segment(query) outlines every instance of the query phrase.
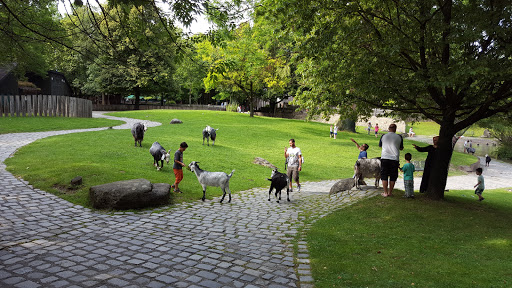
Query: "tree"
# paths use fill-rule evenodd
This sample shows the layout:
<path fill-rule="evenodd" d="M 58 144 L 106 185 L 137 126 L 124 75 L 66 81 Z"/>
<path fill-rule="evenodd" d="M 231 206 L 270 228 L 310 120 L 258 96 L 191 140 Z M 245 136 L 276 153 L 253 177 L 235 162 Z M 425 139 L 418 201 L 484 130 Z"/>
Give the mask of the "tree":
<path fill-rule="evenodd" d="M 301 37 L 297 50 L 302 77 L 306 79 L 297 95 L 297 102 L 307 108 L 327 111 L 330 106 L 345 107 L 356 104 L 357 112 L 367 115 L 372 108 L 383 108 L 400 117 L 428 118 L 440 124 L 438 154 L 433 166 L 427 196 L 433 199 L 443 198 L 452 150 L 452 138 L 457 132 L 483 119 L 499 113 L 507 113 L 512 107 L 512 5 L 505 1 L 476 1 L 430 0 L 393 1 L 379 0 L 367 1 L 287 0 L 281 1 L 269 0 L 264 3 L 277 19 L 282 21 L 284 29 L 289 29 Z"/>
<path fill-rule="evenodd" d="M 12 1 L 0 0 L 0 65 L 10 65 L 16 62 L 18 75 L 23 76 L 27 70 L 44 75 L 50 67 L 49 62 L 50 55 L 56 46 L 65 45 L 63 39 L 65 36 L 65 32 L 59 24 L 56 2 L 51 0 L 19 1 Z"/>

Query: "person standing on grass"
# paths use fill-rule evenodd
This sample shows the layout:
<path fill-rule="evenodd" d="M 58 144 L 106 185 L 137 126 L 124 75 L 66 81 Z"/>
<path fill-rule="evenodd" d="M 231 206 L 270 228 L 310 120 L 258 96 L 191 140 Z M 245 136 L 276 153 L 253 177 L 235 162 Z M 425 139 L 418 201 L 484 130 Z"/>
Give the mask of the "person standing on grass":
<path fill-rule="evenodd" d="M 417 151 L 420 152 L 428 152 L 425 162 L 423 174 L 420 186 L 420 193 L 424 193 L 427 191 L 431 170 L 431 166 L 432 166 L 437 153 L 437 151 L 439 136 L 435 136 L 434 138 L 433 136 L 433 145 L 429 145 L 425 147 L 420 147 L 414 144 L 412 144 Z"/>
<path fill-rule="evenodd" d="M 479 201 L 483 201 L 485 198 L 482 197 L 482 194 L 485 188 L 484 182 L 484 178 L 482 174 L 483 170 L 482 168 L 477 168 L 476 171 L 476 175 L 478 175 L 477 181 L 479 182 L 473 187 L 476 188 L 475 193 L 479 198 Z"/>
<path fill-rule="evenodd" d="M 178 193 L 182 193 L 182 192 L 179 188 L 179 183 L 182 181 L 183 177 L 183 172 L 182 168 L 186 165 L 183 162 L 183 153 L 188 147 L 187 143 L 186 142 L 182 142 L 179 149 L 175 152 L 174 157 L 173 171 L 175 176 L 175 183 L 171 186 L 174 190 L 174 192 Z"/>
<path fill-rule="evenodd" d="M 292 185 L 292 180 L 296 182 L 297 186 L 298 192 L 300 192 L 301 186 L 299 182 L 299 173 L 302 169 L 302 156 L 301 149 L 295 146 L 295 140 L 290 138 L 289 143 L 289 148 L 285 147 L 284 154 L 285 158 L 287 158 L 288 167 L 287 168 L 287 174 L 289 181 L 289 188 L 291 192 L 293 192 Z"/>
<path fill-rule="evenodd" d="M 405 193 L 404 197 L 407 198 L 414 198 L 414 179 L 413 172 L 415 172 L 415 168 L 414 164 L 411 163 L 412 156 L 410 153 L 406 153 L 404 157 L 405 157 L 406 162 L 400 170 L 404 173 L 404 183 Z"/>
<path fill-rule="evenodd" d="M 378 137 L 378 133 L 379 129 L 378 123 L 377 123 L 374 129 L 375 133 L 375 137 L 377 138 Z"/>
<path fill-rule="evenodd" d="M 333 131 L 334 135 L 334 139 L 338 138 L 337 137 L 338 127 L 335 123 Z"/>
<path fill-rule="evenodd" d="M 331 123 L 330 128 L 330 138 L 334 137 L 333 136 L 333 126 Z"/>
<path fill-rule="evenodd" d="M 398 176 L 399 162 L 400 150 L 403 150 L 403 140 L 401 136 L 396 133 L 397 126 L 394 123 L 389 126 L 388 130 L 389 132 L 381 137 L 379 143 L 379 147 L 382 147 L 381 160 L 381 178 L 384 190 L 384 191 L 381 195 L 384 197 L 388 197 L 393 195 L 392 193 Z"/>

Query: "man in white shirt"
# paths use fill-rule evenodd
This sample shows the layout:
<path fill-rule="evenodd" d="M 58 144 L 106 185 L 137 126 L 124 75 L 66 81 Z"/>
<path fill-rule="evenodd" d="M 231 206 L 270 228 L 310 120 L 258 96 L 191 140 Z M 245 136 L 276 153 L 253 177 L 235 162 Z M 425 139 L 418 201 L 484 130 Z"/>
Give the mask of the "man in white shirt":
<path fill-rule="evenodd" d="M 381 178 L 384 190 L 384 193 L 380 194 L 384 197 L 392 196 L 392 192 L 394 188 L 395 183 L 398 177 L 399 160 L 400 154 L 400 150 L 403 150 L 403 140 L 401 136 L 395 133 L 397 128 L 396 124 L 391 124 L 388 130 L 389 132 L 381 137 L 379 144 L 379 147 L 382 147 L 381 160 Z"/>
<path fill-rule="evenodd" d="M 287 175 L 289 179 L 289 188 L 292 192 L 292 179 L 296 182 L 299 193 L 301 186 L 299 182 L 299 171 L 301 171 L 302 163 L 302 154 L 300 148 L 296 147 L 294 139 L 289 139 L 289 148 L 285 148 L 284 154 L 288 161 L 287 160 L 288 165 L 287 170 Z"/>

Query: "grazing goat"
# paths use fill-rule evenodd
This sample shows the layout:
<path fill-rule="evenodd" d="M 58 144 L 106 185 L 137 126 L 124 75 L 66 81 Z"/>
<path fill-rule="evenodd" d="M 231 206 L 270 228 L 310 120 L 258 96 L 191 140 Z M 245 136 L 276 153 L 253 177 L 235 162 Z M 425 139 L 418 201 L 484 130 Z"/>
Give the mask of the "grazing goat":
<path fill-rule="evenodd" d="M 138 122 L 134 124 L 131 130 L 131 132 L 135 141 L 135 147 L 137 147 L 137 142 L 138 142 L 140 147 L 142 147 L 141 142 L 143 141 L 144 135 L 147 130 L 147 124 Z"/>
<path fill-rule="evenodd" d="M 287 193 L 287 201 L 290 201 L 289 196 L 289 179 L 287 175 L 278 171 L 277 169 L 272 169 L 271 179 L 267 179 L 272 182 L 271 183 L 269 191 L 269 196 L 268 201 L 270 201 L 270 196 L 273 189 L 275 189 L 275 197 L 279 199 L 277 201 L 278 204 L 281 199 L 281 190 L 286 187 Z M 279 194 L 279 197 L 276 196 Z"/>
<path fill-rule="evenodd" d="M 205 201 L 205 195 L 206 187 L 209 186 L 220 187 L 223 192 L 222 200 L 221 198 L 220 203 L 222 203 L 227 191 L 229 194 L 229 199 L 228 203 L 232 202 L 231 201 L 231 192 L 229 188 L 229 181 L 233 174 L 235 170 L 232 170 L 231 174 L 227 174 L 223 172 L 210 172 L 205 170 L 199 169 L 198 163 L 200 162 L 192 161 L 188 166 L 192 172 L 194 172 L 197 178 L 203 189 L 203 194 L 202 201 Z"/>
<path fill-rule="evenodd" d="M 375 187 L 378 187 L 380 179 L 381 173 L 381 158 L 375 158 L 369 159 L 363 158 L 365 159 L 358 159 L 354 167 L 355 176 L 354 181 L 356 188 L 360 189 L 360 182 L 366 177 L 371 178 L 375 178 Z"/>
<path fill-rule="evenodd" d="M 202 132 L 203 136 L 203 146 L 204 144 L 204 140 L 207 139 L 207 143 L 209 147 L 209 138 L 210 140 L 210 137 L 213 142 L 212 146 L 214 145 L 216 137 L 216 131 L 219 129 L 215 129 L 209 126 L 206 126 L 205 129 L 204 128 Z"/>
<path fill-rule="evenodd" d="M 154 159 L 154 164 L 153 164 L 159 171 L 162 167 L 163 169 L 163 165 L 164 159 L 168 164 L 170 160 L 170 154 L 171 150 L 170 149 L 168 153 L 158 142 L 154 142 L 149 150 Z M 158 161 L 162 161 L 161 162 L 160 168 L 158 165 Z"/>

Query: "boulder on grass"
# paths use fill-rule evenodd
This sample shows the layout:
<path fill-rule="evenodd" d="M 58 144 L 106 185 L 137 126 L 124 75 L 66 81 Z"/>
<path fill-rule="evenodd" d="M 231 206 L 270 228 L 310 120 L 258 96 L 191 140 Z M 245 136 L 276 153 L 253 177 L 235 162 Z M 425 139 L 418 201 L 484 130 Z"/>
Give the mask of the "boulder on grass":
<path fill-rule="evenodd" d="M 181 120 L 177 119 L 172 119 L 170 122 L 170 124 L 182 124 L 183 122 Z"/>
<path fill-rule="evenodd" d="M 153 207 L 163 205 L 167 205 L 170 197 L 170 185 L 166 183 L 159 183 L 153 184 L 145 179 L 135 179 L 133 180 L 120 181 L 91 187 L 89 193 L 92 206 L 97 209 L 137 209 L 149 207 Z"/>

